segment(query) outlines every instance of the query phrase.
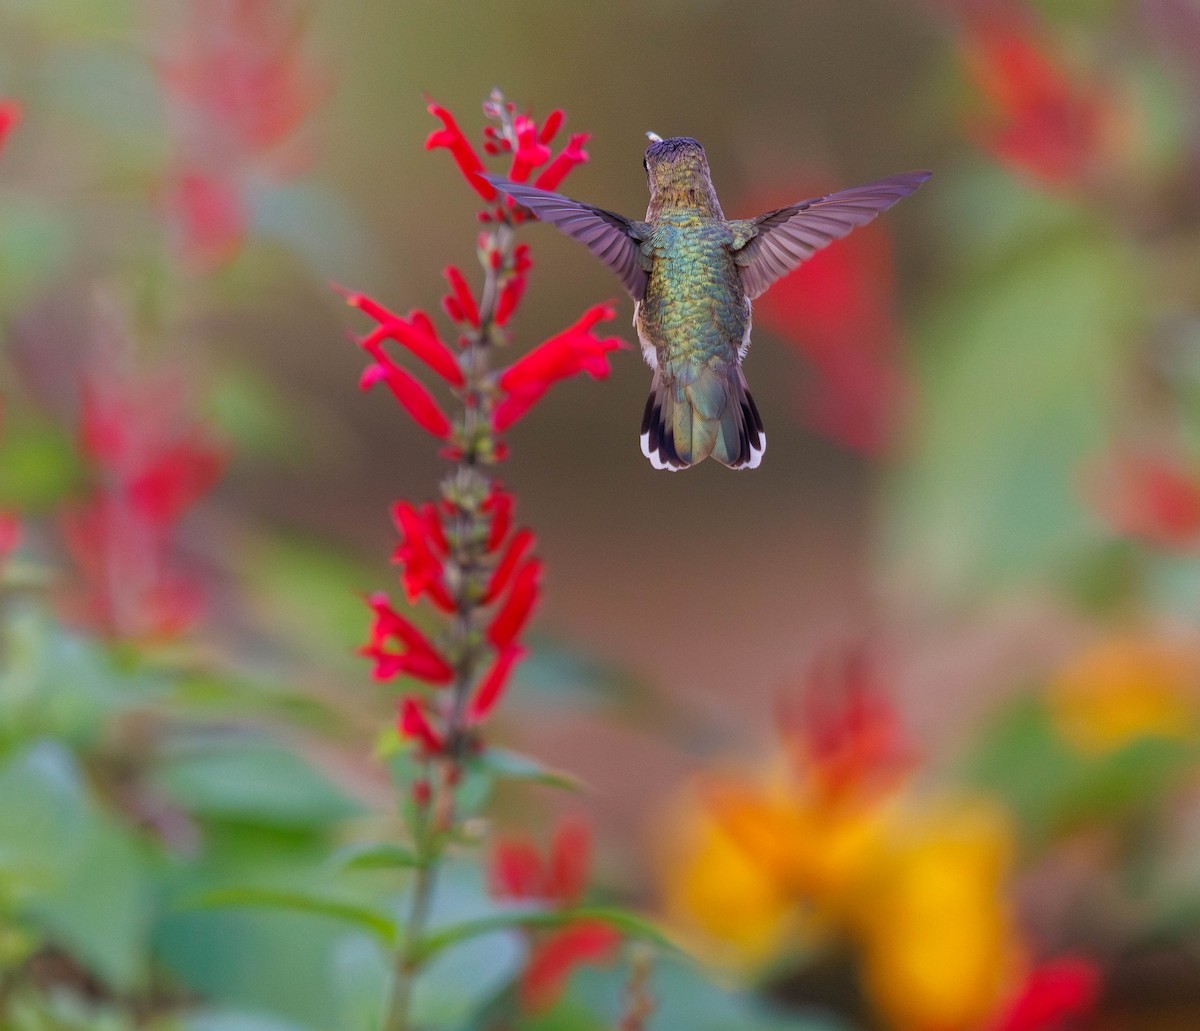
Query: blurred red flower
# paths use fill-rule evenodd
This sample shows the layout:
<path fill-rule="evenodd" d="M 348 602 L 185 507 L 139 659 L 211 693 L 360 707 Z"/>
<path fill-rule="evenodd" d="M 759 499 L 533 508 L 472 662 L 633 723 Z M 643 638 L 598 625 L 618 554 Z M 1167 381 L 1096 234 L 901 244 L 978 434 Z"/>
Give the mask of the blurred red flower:
<path fill-rule="evenodd" d="M 1200 541 L 1200 473 L 1186 468 L 1181 458 L 1152 453 L 1127 451 L 1113 456 L 1104 467 L 1090 474 L 1085 482 L 1085 491 L 1100 514 L 1116 532 L 1160 547 L 1182 549 L 1194 548 Z"/>
<path fill-rule="evenodd" d="M 968 128 L 999 163 L 1025 174 L 1052 188 L 1076 187 L 1085 183 L 1104 154 L 1113 116 L 1111 98 L 1098 84 L 1074 79 L 1050 45 L 1020 13 L 1009 8 L 996 14 L 982 14 L 968 20 L 959 49 L 968 77 L 985 102 L 986 110 Z"/>
<path fill-rule="evenodd" d="M 826 800 L 833 802 L 851 795 L 861 798 L 873 792 L 890 789 L 913 767 L 914 755 L 895 707 L 885 693 L 870 657 L 859 649 L 845 653 L 829 654 L 815 662 L 798 695 L 785 696 L 780 705 L 779 722 L 785 744 L 798 771 L 806 771 Z"/>
<path fill-rule="evenodd" d="M 495 898 L 517 901 L 539 901 L 559 910 L 577 906 L 585 892 L 591 868 L 591 834 L 584 824 L 568 819 L 557 826 L 545 860 L 531 843 L 523 839 L 500 839 L 494 846 L 490 866 L 490 887 Z M 545 933 L 531 933 L 531 951 L 519 985 L 519 998 L 524 1009 L 530 1012 L 544 1011 L 558 999 L 572 971 L 581 964 L 606 962 L 612 958 L 621 938 L 617 931 L 602 921 L 588 918 L 572 920 Z"/>
<path fill-rule="evenodd" d="M 898 362 L 902 336 L 895 314 L 895 276 L 891 238 L 885 226 L 878 223 L 859 230 L 817 252 L 755 302 L 755 322 L 789 342 L 811 363 L 818 379 L 803 403 L 806 417 L 819 432 L 848 447 L 873 455 L 882 452 L 890 443 L 908 388 Z M 761 197 L 746 207 L 757 210 L 773 206 L 771 202 Z M 821 195 L 820 188 L 792 192 Z"/>
<path fill-rule="evenodd" d="M 0 99 L 0 151 L 3 150 L 7 138 L 10 133 L 22 119 L 23 111 L 19 102 L 11 99 Z"/>
<path fill-rule="evenodd" d="M 86 580 L 78 614 L 111 636 L 128 639 L 164 638 L 181 633 L 199 616 L 202 593 L 194 578 L 174 569 L 174 535 L 180 521 L 217 481 L 225 465 L 225 452 L 188 413 L 181 380 L 169 373 L 139 378 L 119 373 L 108 362 L 103 371 L 92 371 L 85 380 L 79 447 L 92 479 L 90 495 L 63 515 L 66 546 Z"/>
<path fill-rule="evenodd" d="M 184 255 L 202 267 L 211 268 L 232 258 L 240 248 L 249 220 L 245 190 L 247 176 L 260 173 L 282 180 L 293 176 L 310 161 L 309 149 L 297 131 L 328 90 L 325 82 L 307 63 L 302 53 L 304 23 L 300 7 L 286 0 L 187 0 L 182 23 L 158 68 L 173 129 L 175 154 L 167 185 L 167 205 L 179 228 Z"/>
<path fill-rule="evenodd" d="M 989 1025 L 987 1031 L 1059 1031 L 1076 1025 L 1070 1022 L 1090 1012 L 1098 1000 L 1101 985 L 1099 971 L 1092 961 L 1076 957 L 1061 957 L 1041 964 L 1030 971 L 1017 995 L 994 1022 Z"/>

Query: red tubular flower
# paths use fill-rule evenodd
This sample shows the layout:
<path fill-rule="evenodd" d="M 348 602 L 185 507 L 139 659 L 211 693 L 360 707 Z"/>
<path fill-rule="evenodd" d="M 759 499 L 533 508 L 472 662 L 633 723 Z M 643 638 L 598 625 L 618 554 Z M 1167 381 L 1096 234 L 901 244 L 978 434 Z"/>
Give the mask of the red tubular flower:
<path fill-rule="evenodd" d="M 534 947 L 519 984 L 519 995 L 522 1008 L 531 1013 L 542 1012 L 552 1006 L 561 995 L 571 974 L 579 966 L 587 964 L 603 964 L 612 959 L 621 940 L 619 932 L 607 924 L 597 920 L 577 920 L 570 923 L 552 933 Z"/>
<path fill-rule="evenodd" d="M 365 337 L 358 341 L 360 346 L 378 360 L 383 357 L 382 342 L 386 339 L 392 339 L 404 347 L 454 387 L 459 388 L 465 385 L 465 378 L 453 351 L 442 341 L 429 317 L 419 310 L 413 310 L 405 319 L 363 294 L 348 291 L 335 286 L 349 305 L 362 311 L 378 323 L 377 327 Z"/>
<path fill-rule="evenodd" d="M 498 431 L 503 431 L 524 415 L 554 382 L 585 371 L 596 380 L 606 378 L 610 370 L 606 355 L 610 352 L 628 346 L 616 337 L 599 338 L 590 331 L 597 322 L 614 318 L 615 310 L 610 304 L 593 306 L 573 325 L 534 348 L 498 376 L 497 384 L 507 395 L 493 410 L 493 424 Z"/>
<path fill-rule="evenodd" d="M 1061 957 L 1038 966 L 1030 972 L 1020 992 L 1000 1017 L 986 1031 L 1062 1031 L 1068 1026 L 1075 1027 L 1074 1020 L 1087 1015 L 1096 1005 L 1101 987 L 1099 971 L 1091 961 L 1077 957 Z"/>
<path fill-rule="evenodd" d="M 402 736 L 417 740 L 427 754 L 439 754 L 444 748 L 444 740 L 433 728 L 425 713 L 423 703 L 418 699 L 411 696 L 405 696 L 400 703 L 397 722 L 397 729 Z"/>
<path fill-rule="evenodd" d="M 3 150 L 7 137 L 21 120 L 23 115 L 23 110 L 19 102 L 9 99 L 0 99 L 0 150 Z"/>
<path fill-rule="evenodd" d="M 586 889 L 591 866 L 592 838 L 587 825 L 577 820 L 564 820 L 557 826 L 550 848 L 550 858 L 545 887 L 546 896 L 565 906 L 576 905 L 583 896 Z"/>
<path fill-rule="evenodd" d="M 360 649 L 360 654 L 375 660 L 374 678 L 381 681 L 388 680 L 399 674 L 406 674 L 433 684 L 448 684 L 454 679 L 454 668 L 419 630 L 393 610 L 385 594 L 374 594 L 367 600 L 375 613 L 368 643 Z"/>
<path fill-rule="evenodd" d="M 403 565 L 402 583 L 407 598 L 412 603 L 425 594 L 442 612 L 453 613 L 457 607 L 445 586 L 443 564 L 447 551 L 436 511 L 427 505 L 419 513 L 409 502 L 400 502 L 393 506 L 393 519 L 404 538 L 393 553 L 393 561 Z"/>
<path fill-rule="evenodd" d="M 499 897 L 522 901 L 539 899 L 559 909 L 576 905 L 583 896 L 591 867 L 591 837 L 586 825 L 566 820 L 556 830 L 547 862 L 525 841 L 500 841 L 494 848 L 489 872 L 492 893 Z M 543 1011 L 559 997 L 572 971 L 581 964 L 604 962 L 610 959 L 620 940 L 619 932 L 599 920 L 584 919 L 571 921 L 544 935 L 534 937 L 529 959 L 520 981 L 519 994 L 522 1007 L 531 1012 Z"/>
<path fill-rule="evenodd" d="M 478 175 L 484 170 L 481 159 L 459 128 L 454 118 L 446 109 L 435 103 L 430 103 L 427 108 L 430 114 L 442 121 L 443 129 L 432 132 L 427 139 L 425 146 L 426 151 L 441 147 L 448 149 L 468 184 L 486 201 L 490 202 L 496 199 L 498 195 L 496 189 Z"/>
<path fill-rule="evenodd" d="M 497 483 L 493 480 L 488 497 L 484 501 L 481 508 L 491 519 L 486 547 L 488 552 L 494 552 L 501 544 L 507 536 L 511 526 L 514 498 Z"/>
<path fill-rule="evenodd" d="M 525 648 L 515 645 L 509 645 L 498 654 L 491 667 L 481 680 L 471 701 L 468 713 L 470 719 L 474 722 L 481 721 L 488 716 L 503 694 L 515 665 L 528 654 Z"/>
<path fill-rule="evenodd" d="M 537 176 L 533 184 L 537 188 L 547 190 L 556 190 L 560 183 L 572 169 L 588 160 L 588 155 L 583 146 L 591 136 L 587 133 L 571 134 L 566 146 Z"/>
<path fill-rule="evenodd" d="M 522 901 L 541 897 L 544 878 L 542 858 L 531 842 L 518 839 L 500 839 L 494 844 L 488 868 L 490 893 L 496 898 Z"/>
<path fill-rule="evenodd" d="M 381 379 L 417 424 L 434 436 L 444 440 L 450 436 L 452 429 L 449 419 L 426 388 L 410 374 L 384 356 L 366 368 L 360 379 L 360 389 L 367 390 Z"/>
<path fill-rule="evenodd" d="M 506 589 L 519 562 L 535 541 L 533 533 L 527 529 L 522 529 L 511 538 L 503 556 L 490 577 L 482 600 L 485 605 L 492 602 Z"/>
<path fill-rule="evenodd" d="M 1081 185 L 1102 156 L 1113 116 L 1110 101 L 1098 86 L 1075 83 L 1047 47 L 1037 39 L 1033 30 L 1010 12 L 999 17 L 990 15 L 979 18 L 968 28 L 961 52 L 969 76 L 991 109 L 973 129 L 983 147 L 1003 164 L 1027 174 L 1053 189 Z"/>
<path fill-rule="evenodd" d="M 517 141 L 509 174 L 512 180 L 518 182 L 526 182 L 533 169 L 549 160 L 551 151 L 539 138 L 537 124 L 527 116 L 519 115 L 513 119 L 513 128 Z"/>
<path fill-rule="evenodd" d="M 548 114 L 539 132 L 538 137 L 539 141 L 544 144 L 549 144 L 561 127 L 565 119 L 564 112 L 560 109 L 555 109 Z"/>
<path fill-rule="evenodd" d="M 478 328 L 480 324 L 480 318 L 477 305 L 462 273 L 456 266 L 450 265 L 443 272 L 451 287 L 454 309 L 458 313 L 457 317 L 452 315 L 455 321 L 469 323 L 473 328 Z"/>
<path fill-rule="evenodd" d="M 504 650 L 520 635 L 532 613 L 539 596 L 539 586 L 542 564 L 539 559 L 527 559 L 515 575 L 513 585 L 500 609 L 488 626 L 486 633 L 488 641 L 498 650 Z"/>

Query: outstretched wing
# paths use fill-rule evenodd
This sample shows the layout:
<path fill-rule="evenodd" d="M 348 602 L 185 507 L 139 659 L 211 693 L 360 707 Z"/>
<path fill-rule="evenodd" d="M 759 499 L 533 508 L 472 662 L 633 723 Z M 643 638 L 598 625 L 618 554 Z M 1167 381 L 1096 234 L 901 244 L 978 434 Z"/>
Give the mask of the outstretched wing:
<path fill-rule="evenodd" d="M 870 221 L 916 189 L 933 174 L 928 171 L 918 171 L 885 178 L 875 182 L 768 212 L 755 218 L 731 223 L 735 237 L 734 259 L 740 267 L 743 287 L 750 298 L 758 297 L 776 280 L 799 265 L 818 250 Z"/>
<path fill-rule="evenodd" d="M 552 224 L 565 234 L 581 242 L 612 271 L 619 277 L 634 301 L 642 301 L 648 274 L 640 262 L 640 246 L 648 227 L 646 223 L 632 221 L 612 212 L 571 199 L 559 194 L 516 182 L 501 176 L 482 174 L 482 178 L 532 212 L 539 220 Z"/>

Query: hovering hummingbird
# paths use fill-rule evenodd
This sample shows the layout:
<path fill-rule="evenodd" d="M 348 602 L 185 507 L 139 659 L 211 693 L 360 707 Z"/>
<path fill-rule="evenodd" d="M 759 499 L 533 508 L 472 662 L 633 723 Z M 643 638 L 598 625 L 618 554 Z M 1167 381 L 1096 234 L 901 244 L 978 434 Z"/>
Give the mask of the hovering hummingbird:
<path fill-rule="evenodd" d="M 481 176 L 544 221 L 579 241 L 619 277 L 635 303 L 634 322 L 646 362 L 654 371 L 641 429 L 641 449 L 655 468 L 676 471 L 710 457 L 733 469 L 756 468 L 767 446 L 762 421 L 740 366 L 750 344 L 752 300 L 818 250 L 868 222 L 919 187 L 932 173 L 919 170 L 794 204 L 748 219 L 727 221 L 714 189 L 704 149 L 690 137 L 661 138 L 650 132 L 644 163 L 651 195 L 645 221 L 639 221 L 498 175 Z"/>

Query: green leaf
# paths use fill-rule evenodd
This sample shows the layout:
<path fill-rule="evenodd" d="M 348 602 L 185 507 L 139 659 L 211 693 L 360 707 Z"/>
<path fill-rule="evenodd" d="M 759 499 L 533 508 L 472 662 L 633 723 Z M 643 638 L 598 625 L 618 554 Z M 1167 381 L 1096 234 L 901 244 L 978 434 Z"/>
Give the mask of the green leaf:
<path fill-rule="evenodd" d="M 408 848 L 389 843 L 375 842 L 366 842 L 352 845 L 339 850 L 331 859 L 331 863 L 338 868 L 347 869 L 413 868 L 420 865 L 420 860 L 414 851 Z"/>
<path fill-rule="evenodd" d="M 363 809 L 299 756 L 261 737 L 238 737 L 203 741 L 168 758 L 156 776 L 160 787 L 190 813 L 231 821 L 244 821 L 268 827 L 313 830 L 361 813 Z"/>
<path fill-rule="evenodd" d="M 496 778 L 526 781 L 571 791 L 582 791 L 586 785 L 572 774 L 546 766 L 533 757 L 506 749 L 489 747 L 472 761 L 482 769 Z"/>
<path fill-rule="evenodd" d="M 394 948 L 399 938 L 399 931 L 394 920 L 380 911 L 344 898 L 299 890 L 277 889 L 248 885 L 211 889 L 181 901 L 180 909 L 207 909 L 225 907 L 264 907 L 325 916 L 350 924 L 370 933 L 390 948 Z"/>
<path fill-rule="evenodd" d="M 423 962 L 449 946 L 473 937 L 498 931 L 527 927 L 532 928 L 556 927 L 580 920 L 598 920 L 631 937 L 648 941 L 670 952 L 680 952 L 679 947 L 659 928 L 645 919 L 615 907 L 590 906 L 567 909 L 516 909 L 465 920 L 442 928 L 427 935 L 417 950 L 418 959 Z"/>
<path fill-rule="evenodd" d="M 1137 275 L 1126 254 L 1112 241 L 1082 225 L 1069 236 L 1034 240 L 1030 250 L 999 266 L 979 270 L 979 277 L 944 302 L 922 334 L 921 401 L 906 463 L 899 465 L 891 490 L 891 553 L 922 583 L 945 595 L 1051 574 L 1085 555 L 1099 541 L 1099 523 L 1088 512 L 1077 484 L 1082 467 L 1106 448 L 1120 346 L 1138 304 Z"/>

